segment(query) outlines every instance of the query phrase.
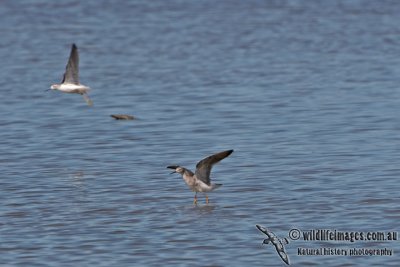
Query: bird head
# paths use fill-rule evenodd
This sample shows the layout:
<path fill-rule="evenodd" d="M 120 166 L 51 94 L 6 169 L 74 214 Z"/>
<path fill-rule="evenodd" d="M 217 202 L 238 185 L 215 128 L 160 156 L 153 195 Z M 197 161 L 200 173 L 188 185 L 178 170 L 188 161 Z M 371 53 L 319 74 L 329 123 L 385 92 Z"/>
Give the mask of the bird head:
<path fill-rule="evenodd" d="M 167 166 L 167 168 L 174 169 L 173 173 L 172 171 L 171 174 L 176 173 L 183 174 L 184 172 L 184 168 L 176 165 L 171 165 L 173 166 Z"/>
<path fill-rule="evenodd" d="M 268 238 L 269 239 L 264 239 L 262 244 L 269 244 L 270 241 L 272 241 Z"/>
<path fill-rule="evenodd" d="M 59 89 L 59 85 L 57 84 L 53 84 L 51 85 L 49 90 L 55 90 Z"/>

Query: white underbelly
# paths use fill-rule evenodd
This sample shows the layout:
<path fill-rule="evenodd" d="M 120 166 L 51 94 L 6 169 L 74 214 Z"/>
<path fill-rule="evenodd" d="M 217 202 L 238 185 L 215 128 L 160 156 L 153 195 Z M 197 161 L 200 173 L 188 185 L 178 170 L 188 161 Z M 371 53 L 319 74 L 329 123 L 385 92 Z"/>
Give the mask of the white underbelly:
<path fill-rule="evenodd" d="M 202 192 L 209 192 L 213 190 L 212 186 L 210 186 L 206 184 L 201 181 L 197 181 L 196 185 L 196 189 L 198 189 L 195 191 Z"/>
<path fill-rule="evenodd" d="M 90 88 L 86 86 L 79 84 L 61 84 L 59 88 L 59 90 L 64 92 L 67 93 L 77 93 L 81 94 L 85 93 L 90 90 Z"/>

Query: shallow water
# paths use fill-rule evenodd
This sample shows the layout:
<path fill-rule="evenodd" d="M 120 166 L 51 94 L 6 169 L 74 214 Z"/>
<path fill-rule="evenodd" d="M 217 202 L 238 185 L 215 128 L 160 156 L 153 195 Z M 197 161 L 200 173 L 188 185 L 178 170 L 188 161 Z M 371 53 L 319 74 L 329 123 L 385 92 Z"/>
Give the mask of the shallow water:
<path fill-rule="evenodd" d="M 105 1 L 5 1 L 0 6 L 0 93 L 0 170 L 0 263 L 9 266 L 161 266 L 283 266 L 273 246 L 261 246 L 264 236 L 255 228 L 255 224 L 265 225 L 283 239 L 291 228 L 351 231 L 398 231 L 400 215 L 399 196 L 400 100 L 400 3 L 393 1 L 197 1 L 159 1 L 116 3 Z M 285 246 L 293 266 L 321 265 L 334 266 L 398 265 L 399 242 L 310 242 L 296 240 Z M 192 169 L 201 158 L 225 149 L 235 149 L 234 153 L 213 169 L 213 181 L 225 185 L 209 195 L 211 203 L 206 206 L 202 195 L 198 206 L 192 206 L 193 195 L 178 175 L 169 175 L 166 165 L 178 164 Z M 43 91 L 60 80 L 73 42 L 80 48 L 81 82 L 92 87 L 93 108 L 88 107 L 80 96 Z M 298 247 L 369 248 L 390 248 L 396 253 L 392 256 L 298 256 Z M 131 121 L 114 121 L 110 114 L 132 114 L 139 119 Z"/>

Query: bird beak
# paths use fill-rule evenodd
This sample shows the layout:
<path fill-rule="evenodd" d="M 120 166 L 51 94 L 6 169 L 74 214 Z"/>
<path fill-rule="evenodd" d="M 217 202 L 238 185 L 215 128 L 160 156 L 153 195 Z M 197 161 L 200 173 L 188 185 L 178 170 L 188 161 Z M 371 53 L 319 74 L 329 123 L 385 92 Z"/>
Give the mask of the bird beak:
<path fill-rule="evenodd" d="M 171 169 L 175 170 L 169 174 L 177 173 L 176 172 L 176 168 L 179 166 L 167 166 L 167 168 Z"/>
<path fill-rule="evenodd" d="M 51 90 L 52 89 L 47 89 L 45 90 L 46 92 Z"/>

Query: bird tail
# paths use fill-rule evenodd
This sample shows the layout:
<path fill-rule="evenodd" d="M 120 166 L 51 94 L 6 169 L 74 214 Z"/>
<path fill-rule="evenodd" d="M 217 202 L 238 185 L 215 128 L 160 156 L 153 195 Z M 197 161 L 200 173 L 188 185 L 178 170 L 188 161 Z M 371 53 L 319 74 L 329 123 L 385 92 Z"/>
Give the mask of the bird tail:
<path fill-rule="evenodd" d="M 222 184 L 213 184 L 212 186 L 213 190 L 218 188 L 222 186 Z"/>

